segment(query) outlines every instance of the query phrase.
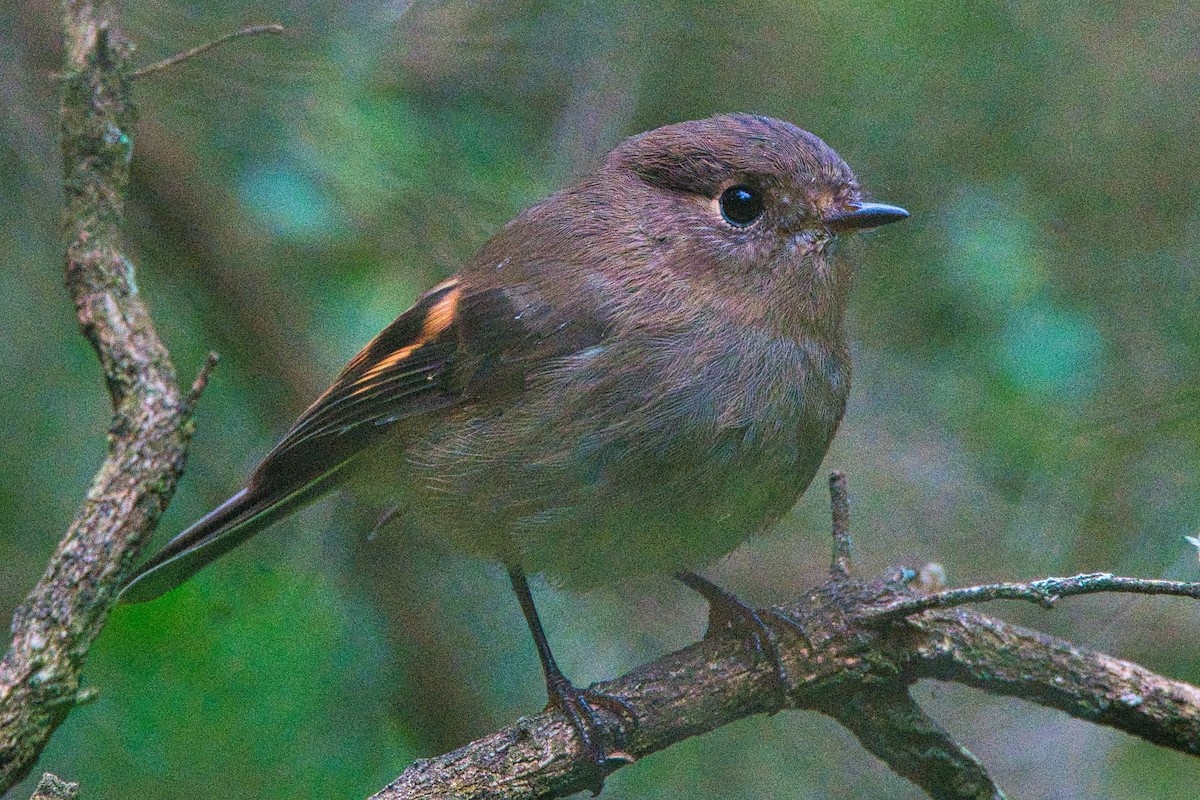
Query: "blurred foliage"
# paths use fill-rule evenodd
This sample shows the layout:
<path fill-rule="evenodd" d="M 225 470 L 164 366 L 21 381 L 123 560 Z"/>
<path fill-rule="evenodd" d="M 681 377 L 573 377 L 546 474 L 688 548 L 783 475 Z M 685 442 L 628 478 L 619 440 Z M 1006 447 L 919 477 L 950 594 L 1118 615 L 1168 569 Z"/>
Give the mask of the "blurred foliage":
<path fill-rule="evenodd" d="M 857 385 L 845 424 L 827 464 L 850 472 L 859 569 L 940 561 L 954 583 L 1100 570 L 1196 580 L 1200 566 L 1182 537 L 1200 528 L 1199 456 L 1200 244 L 1200 8 L 1184 3 L 947 2 L 722 4 L 603 2 L 165 2 L 126 3 L 126 24 L 146 63 L 249 22 L 281 20 L 287 37 L 240 42 L 142 82 L 128 231 L 142 287 L 184 376 L 214 348 L 224 359 L 201 406 L 190 470 L 164 523 L 164 537 L 224 498 L 349 355 L 425 288 L 451 271 L 514 213 L 570 179 L 623 136 L 672 121 L 739 109 L 781 116 L 819 133 L 843 154 L 875 197 L 909 207 L 914 218 L 867 238 L 853 304 Z M 73 713 L 45 753 L 41 765 L 83 785 L 87 797 L 363 796 L 407 765 L 539 708 L 544 699 L 535 657 L 501 572 L 390 527 L 369 538 L 374 513 L 344 500 L 323 504 L 255 541 L 162 602 L 117 611 L 87 666 L 100 701 Z M 0 5 L 0 261 L 0 413 L 9 425 L 0 452 L 0 607 L 6 617 L 39 575 L 101 456 L 108 410 L 97 367 L 76 329 L 59 277 L 55 6 L 45 0 Z M 1194 798 L 1198 762 L 1021 702 L 927 684 L 919 698 L 987 762 L 1013 797 Z M 806 713 L 749 720 L 679 746 L 610 778 L 605 797 L 917 797 L 831 722 Z M 700 635 L 702 603 L 666 580 L 576 596 L 536 586 L 555 648 L 577 682 L 609 676 Z M 990 610 L 1199 683 L 1200 607 L 1186 601 L 1112 596 L 1067 602 L 1052 614 L 1016 606 Z M 817 487 L 776 531 L 754 539 L 709 574 L 761 603 L 818 580 L 827 559 L 827 502 Z"/>

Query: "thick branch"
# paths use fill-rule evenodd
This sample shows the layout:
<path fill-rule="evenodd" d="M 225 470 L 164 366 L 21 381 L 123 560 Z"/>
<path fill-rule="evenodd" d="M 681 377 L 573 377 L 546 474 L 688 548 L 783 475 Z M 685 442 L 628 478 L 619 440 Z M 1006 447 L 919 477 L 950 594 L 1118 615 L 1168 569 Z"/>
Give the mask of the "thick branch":
<path fill-rule="evenodd" d="M 1062 640 L 962 609 L 925 613 L 907 624 L 918 636 L 908 664 L 921 677 L 952 681 L 1062 710 L 1071 715 L 1133 734 L 1153 743 L 1194 755 L 1200 755 L 1200 688 L 1160 676 L 1139 665 L 1075 646 Z"/>
<path fill-rule="evenodd" d="M 780 616 L 795 621 L 797 630 L 781 626 L 778 643 L 783 664 L 794 683 L 789 700 L 781 697 L 772 665 L 756 657 L 729 629 L 597 687 L 628 700 L 637 711 L 638 725 L 621 749 L 639 758 L 751 714 L 776 711 L 785 705 L 849 715 L 845 705 L 882 690 L 895 697 L 896 687 L 923 678 L 950 680 L 1044 704 L 1184 752 L 1200 756 L 1200 689 L 1157 675 L 1141 667 L 1074 646 L 1070 643 L 964 611 L 927 612 L 913 620 L 880 627 L 872 622 L 878 609 L 902 597 L 902 583 L 855 584 L 835 580 L 793 605 L 777 609 Z M 570 728 L 558 714 L 542 713 L 438 758 L 417 762 L 371 800 L 408 800 L 415 798 L 557 798 L 588 787 L 588 765 L 578 759 Z M 1000 796 L 972 757 L 908 707 L 909 716 L 940 751 L 927 756 L 969 793 L 934 795 L 948 797 Z M 902 775 L 912 771 L 914 747 L 861 715 L 854 724 L 857 735 L 873 737 L 870 747 Z M 889 714 L 901 707 L 891 702 Z"/>
<path fill-rule="evenodd" d="M 75 705 L 95 695 L 80 688 L 80 674 L 88 649 L 108 616 L 115 586 L 150 534 L 170 498 L 183 465 L 190 432 L 188 399 L 181 395 L 172 364 L 137 293 L 132 266 L 122 250 L 121 231 L 135 113 L 128 95 L 127 60 L 132 48 L 119 32 L 114 2 L 64 2 L 65 62 L 62 96 L 62 138 L 65 198 L 66 282 L 81 329 L 98 354 L 114 411 L 106 458 L 92 482 L 83 505 L 41 579 L 14 616 L 12 644 L 0 665 L 0 794 L 25 776 L 58 724 Z"/>

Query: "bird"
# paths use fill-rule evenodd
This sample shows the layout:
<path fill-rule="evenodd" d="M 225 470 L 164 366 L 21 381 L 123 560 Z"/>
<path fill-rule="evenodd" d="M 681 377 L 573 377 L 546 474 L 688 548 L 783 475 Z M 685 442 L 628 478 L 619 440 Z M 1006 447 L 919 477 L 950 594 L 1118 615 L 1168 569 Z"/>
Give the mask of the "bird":
<path fill-rule="evenodd" d="M 738 113 L 667 125 L 623 140 L 582 178 L 522 212 L 492 237 L 456 274 L 429 290 L 357 353 L 229 498 L 168 542 L 122 583 L 122 603 L 158 598 L 249 537 L 335 488 L 346 487 L 402 505 L 419 528 L 505 568 L 538 650 L 550 706 L 566 714 L 596 768 L 620 756 L 598 708 L 636 716 L 628 702 L 574 686 L 557 666 L 537 613 L 527 576 L 539 574 L 568 589 L 585 590 L 641 574 L 675 576 L 706 597 L 714 620 L 743 612 L 717 606 L 737 600 L 697 573 L 785 514 L 814 478 L 845 412 L 852 372 L 845 316 L 857 254 L 844 244 L 852 234 L 905 219 L 905 209 L 868 200 L 848 165 L 821 138 L 784 120 Z"/>

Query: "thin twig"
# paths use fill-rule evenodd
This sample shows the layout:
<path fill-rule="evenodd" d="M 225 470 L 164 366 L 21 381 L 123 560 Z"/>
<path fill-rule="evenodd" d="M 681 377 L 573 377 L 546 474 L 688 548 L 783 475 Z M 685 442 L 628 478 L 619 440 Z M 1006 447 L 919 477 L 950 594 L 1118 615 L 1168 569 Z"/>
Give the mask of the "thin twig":
<path fill-rule="evenodd" d="M 830 474 L 829 481 L 832 515 L 833 554 L 831 568 L 831 577 L 835 579 L 849 579 L 852 561 L 851 554 L 850 514 L 846 476 L 844 472 L 835 471 Z"/>
<path fill-rule="evenodd" d="M 138 79 L 170 68 L 182 62 L 229 42 L 243 37 L 269 33 L 274 34 L 283 34 L 286 30 L 280 23 L 270 23 L 272 24 L 252 25 L 227 34 L 209 42 L 171 56 L 160 61 L 129 73 L 129 79 Z"/>
<path fill-rule="evenodd" d="M 210 351 L 185 398 L 185 402 L 189 408 L 194 408 L 206 387 L 213 372 L 219 361 L 219 355 L 214 351 Z"/>
<path fill-rule="evenodd" d="M 959 588 L 922 596 L 907 597 L 887 602 L 865 616 L 874 623 L 889 621 L 929 610 L 997 600 L 1022 600 L 1036 603 L 1047 608 L 1052 607 L 1058 598 L 1104 592 L 1122 592 L 1180 596 L 1200 599 L 1200 583 L 1114 576 L 1108 573 L 1093 573 L 1067 577 L 1053 577 L 1025 583 L 1002 583 Z"/>

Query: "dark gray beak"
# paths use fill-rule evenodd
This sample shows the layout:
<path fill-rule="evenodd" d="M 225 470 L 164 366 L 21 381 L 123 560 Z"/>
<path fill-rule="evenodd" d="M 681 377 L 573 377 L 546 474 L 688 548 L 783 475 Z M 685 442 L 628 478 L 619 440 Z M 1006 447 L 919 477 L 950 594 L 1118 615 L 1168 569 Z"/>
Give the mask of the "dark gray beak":
<path fill-rule="evenodd" d="M 833 214 L 827 217 L 825 221 L 826 227 L 835 233 L 859 231 L 874 228 L 902 220 L 910 216 L 908 211 L 896 206 L 874 203 L 859 203 L 851 209 Z"/>

